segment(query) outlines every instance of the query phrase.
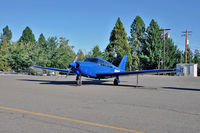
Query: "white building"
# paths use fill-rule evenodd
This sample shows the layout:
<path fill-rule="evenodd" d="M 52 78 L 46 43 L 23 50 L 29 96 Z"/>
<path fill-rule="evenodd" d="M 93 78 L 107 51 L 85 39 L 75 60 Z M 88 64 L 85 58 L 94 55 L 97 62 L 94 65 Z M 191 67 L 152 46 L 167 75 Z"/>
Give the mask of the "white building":
<path fill-rule="evenodd" d="M 197 77 L 197 64 L 178 64 L 177 63 L 176 68 L 180 69 L 180 72 L 177 72 L 176 75 L 179 76 L 186 76 Z"/>

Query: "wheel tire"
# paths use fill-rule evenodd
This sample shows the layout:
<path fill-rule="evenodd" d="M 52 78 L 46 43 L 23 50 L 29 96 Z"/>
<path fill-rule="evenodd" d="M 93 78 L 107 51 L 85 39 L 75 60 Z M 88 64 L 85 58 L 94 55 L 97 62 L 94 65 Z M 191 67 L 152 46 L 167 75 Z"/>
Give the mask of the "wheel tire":
<path fill-rule="evenodd" d="M 114 81 L 114 85 L 118 85 L 118 82 L 116 78 Z"/>
<path fill-rule="evenodd" d="M 83 85 L 82 84 L 82 81 L 80 79 L 79 81 L 79 86 Z"/>
<path fill-rule="evenodd" d="M 77 85 L 76 83 L 77 87 L 79 84 L 79 80 L 77 80 Z"/>
<path fill-rule="evenodd" d="M 77 85 L 80 86 L 82 85 L 82 81 L 81 80 L 77 80 Z"/>

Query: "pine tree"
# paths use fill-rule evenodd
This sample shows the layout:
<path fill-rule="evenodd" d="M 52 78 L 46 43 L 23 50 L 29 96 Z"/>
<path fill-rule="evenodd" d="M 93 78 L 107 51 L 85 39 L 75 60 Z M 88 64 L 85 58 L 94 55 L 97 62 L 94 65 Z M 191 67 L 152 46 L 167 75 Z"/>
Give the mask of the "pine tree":
<path fill-rule="evenodd" d="M 165 64 L 166 66 L 164 67 L 169 68 L 175 68 L 177 63 L 179 63 L 180 59 L 180 54 L 178 50 L 176 45 L 174 43 L 171 38 L 167 38 L 167 34 L 164 36 L 166 37 L 165 40 L 166 40 L 165 47 L 166 45 L 165 54 Z"/>
<path fill-rule="evenodd" d="M 140 68 L 140 60 L 139 56 L 140 57 L 142 45 L 144 44 L 145 30 L 145 26 L 144 22 L 140 16 L 136 16 L 131 26 L 131 30 L 130 31 L 131 37 L 129 37 L 129 43 L 131 46 L 131 50 L 133 61 L 133 69 L 136 70 Z"/>
<path fill-rule="evenodd" d="M 2 49 L 7 50 L 8 48 L 8 44 L 7 39 L 4 35 L 2 38 L 1 44 L 0 42 L 0 50 L 4 50 Z"/>
<path fill-rule="evenodd" d="M 27 44 L 28 42 L 35 43 L 36 41 L 35 42 L 35 38 L 34 34 L 33 34 L 31 29 L 27 26 L 23 32 L 21 38 L 20 36 L 19 42 L 23 41 L 23 42 Z"/>
<path fill-rule="evenodd" d="M 75 56 L 75 54 L 70 46 L 68 44 L 69 42 L 70 41 L 63 37 L 60 37 L 60 47 L 58 49 L 57 56 L 56 54 L 57 60 L 57 65 L 59 66 L 56 66 L 60 68 L 64 68 L 66 69 L 69 63 L 74 60 Z"/>
<path fill-rule="evenodd" d="M 100 50 L 98 45 L 96 45 L 92 50 L 92 55 L 90 56 L 95 57 L 97 57 L 102 58 L 102 54 Z"/>
<path fill-rule="evenodd" d="M 155 20 L 152 20 L 150 23 L 149 27 L 147 29 L 147 34 L 145 42 L 142 48 L 141 61 L 142 66 L 143 64 L 143 69 L 157 69 L 162 58 L 162 40 L 159 26 Z"/>
<path fill-rule="evenodd" d="M 45 38 L 43 34 L 41 33 L 38 39 L 37 44 L 34 49 L 34 65 L 45 66 L 47 65 L 48 56 L 47 55 L 47 43 Z"/>
<path fill-rule="evenodd" d="M 59 44 L 58 43 L 57 37 L 49 37 L 47 40 L 47 51 L 48 59 L 47 66 L 50 67 L 56 67 L 57 57 L 58 49 L 57 51 L 58 47 Z"/>
<path fill-rule="evenodd" d="M 9 42 L 12 38 L 12 33 L 8 26 L 7 25 L 4 29 L 3 27 L 3 36 L 6 37 L 7 42 Z"/>
<path fill-rule="evenodd" d="M 198 70 L 197 69 L 198 75 L 199 77 L 200 75 L 200 53 L 198 49 L 195 49 L 194 54 L 194 63 L 197 64 L 197 68 Z"/>
<path fill-rule="evenodd" d="M 200 53 L 198 49 L 195 49 L 194 54 L 194 63 L 199 63 L 200 63 Z M 199 64 L 199 65 L 200 65 L 200 64 Z"/>
<path fill-rule="evenodd" d="M 189 64 L 193 63 L 193 53 L 189 47 L 187 49 L 187 63 L 189 63 Z M 185 54 L 185 53 L 184 52 L 184 54 Z M 184 56 L 185 58 L 185 55 Z"/>
<path fill-rule="evenodd" d="M 128 55 L 127 64 L 127 69 L 131 70 L 132 65 L 131 48 L 127 41 L 127 35 L 125 31 L 124 27 L 119 17 L 115 25 L 115 26 L 112 31 L 110 37 L 110 42 L 106 48 L 105 52 L 107 56 L 107 60 L 117 66 L 118 66 L 123 56 L 124 55 Z"/>
<path fill-rule="evenodd" d="M 28 68 L 33 65 L 33 58 L 34 56 L 32 48 L 33 49 L 32 45 L 33 46 L 30 42 L 26 44 L 25 44 L 22 42 L 17 42 L 17 44 L 15 46 L 14 50 L 13 50 L 11 55 L 12 59 L 11 64 L 10 62 L 10 66 L 14 69 L 19 70 L 24 70 Z"/>
<path fill-rule="evenodd" d="M 10 70 L 10 68 L 8 62 L 9 54 L 8 47 L 9 47 L 6 36 L 3 36 L 0 46 L 0 70 Z"/>
<path fill-rule="evenodd" d="M 46 44 L 46 40 L 43 34 L 41 33 L 38 39 L 38 44 L 42 46 L 44 46 Z"/>
<path fill-rule="evenodd" d="M 68 46 L 69 40 L 68 40 L 64 37 L 60 37 L 60 47 L 63 47 Z"/>
<path fill-rule="evenodd" d="M 85 56 L 82 50 L 80 48 L 79 50 L 78 54 L 79 52 L 78 61 L 83 61 L 85 58 Z"/>

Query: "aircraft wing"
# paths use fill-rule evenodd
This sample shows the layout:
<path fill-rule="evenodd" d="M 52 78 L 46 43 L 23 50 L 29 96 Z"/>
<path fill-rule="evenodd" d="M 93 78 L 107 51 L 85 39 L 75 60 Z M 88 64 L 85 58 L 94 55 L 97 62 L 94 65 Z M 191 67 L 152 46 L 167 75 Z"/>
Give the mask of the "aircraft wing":
<path fill-rule="evenodd" d="M 173 69 L 161 69 L 151 70 L 147 70 L 133 71 L 127 71 L 119 72 L 105 73 L 100 73 L 96 74 L 98 78 L 99 77 L 114 76 L 126 75 L 137 74 L 151 74 L 166 73 L 180 71 L 180 70 L 175 68 Z"/>
<path fill-rule="evenodd" d="M 35 66 L 31 66 L 33 67 L 43 69 L 51 70 L 65 72 L 69 72 L 71 70 L 63 69 L 53 68 L 47 67 Z"/>

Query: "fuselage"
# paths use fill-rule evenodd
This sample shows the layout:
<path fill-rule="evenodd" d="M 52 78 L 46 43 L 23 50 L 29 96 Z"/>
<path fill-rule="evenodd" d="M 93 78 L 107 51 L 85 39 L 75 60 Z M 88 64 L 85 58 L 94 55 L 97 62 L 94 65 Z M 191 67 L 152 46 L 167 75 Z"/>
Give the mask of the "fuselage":
<path fill-rule="evenodd" d="M 77 74 L 83 76 L 93 78 L 108 78 L 106 77 L 99 77 L 95 74 L 102 73 L 106 73 L 121 72 L 125 70 L 120 70 L 120 69 L 109 62 L 105 60 L 95 57 L 89 57 L 87 58 L 83 61 L 81 62 L 77 61 L 76 63 L 76 67 L 73 67 L 72 71 L 73 71 Z"/>

